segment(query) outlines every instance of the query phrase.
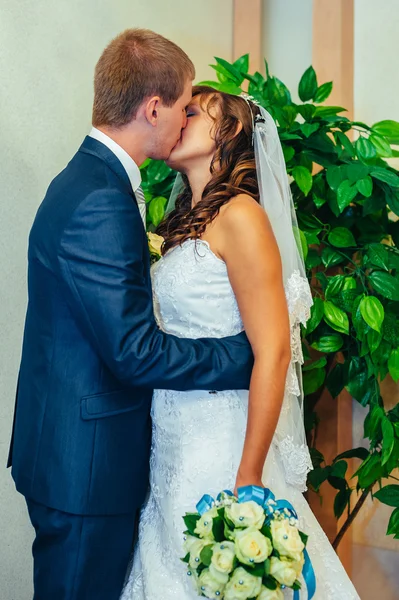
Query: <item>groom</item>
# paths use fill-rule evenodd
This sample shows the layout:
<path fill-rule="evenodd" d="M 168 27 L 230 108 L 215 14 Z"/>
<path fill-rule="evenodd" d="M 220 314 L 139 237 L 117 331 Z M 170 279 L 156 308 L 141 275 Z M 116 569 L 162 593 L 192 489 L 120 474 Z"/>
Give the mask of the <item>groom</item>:
<path fill-rule="evenodd" d="M 186 54 L 172 42 L 147 30 L 126 30 L 108 45 L 96 66 L 92 131 L 64 170 L 53 180 L 39 209 L 30 234 L 28 278 L 29 296 L 9 464 L 18 490 L 25 496 L 36 537 L 33 545 L 35 600 L 119 600 L 131 549 L 137 513 L 145 497 L 148 481 L 150 438 L 150 407 L 153 388 L 218 390 L 248 388 L 253 356 L 245 336 L 220 340 L 187 340 L 164 334 L 157 327 L 153 314 L 149 255 L 144 224 L 145 210 L 139 166 L 146 158 L 167 159 L 187 122 L 185 109 L 190 100 L 194 68 Z"/>

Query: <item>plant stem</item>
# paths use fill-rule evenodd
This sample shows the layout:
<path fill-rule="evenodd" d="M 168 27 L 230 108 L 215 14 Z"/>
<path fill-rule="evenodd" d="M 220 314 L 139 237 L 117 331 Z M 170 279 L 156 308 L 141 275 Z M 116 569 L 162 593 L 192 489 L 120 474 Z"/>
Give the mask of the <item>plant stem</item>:
<path fill-rule="evenodd" d="M 355 506 L 341 528 L 333 542 L 332 546 L 336 551 L 344 535 L 349 528 L 359 512 L 363 505 L 367 497 L 371 492 L 373 485 L 371 485 L 363 490 L 363 491 Z"/>

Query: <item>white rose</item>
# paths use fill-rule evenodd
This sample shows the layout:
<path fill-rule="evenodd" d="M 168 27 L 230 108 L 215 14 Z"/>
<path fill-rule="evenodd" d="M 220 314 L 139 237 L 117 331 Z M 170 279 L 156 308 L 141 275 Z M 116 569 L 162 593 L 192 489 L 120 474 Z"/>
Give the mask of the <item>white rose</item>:
<path fill-rule="evenodd" d="M 191 570 L 190 567 L 188 567 L 187 574 L 191 581 L 191 582 L 198 594 L 199 596 L 201 592 L 200 593 L 199 579 L 197 574 L 195 570 Z"/>
<path fill-rule="evenodd" d="M 275 557 L 271 557 L 270 574 L 281 584 L 291 588 L 297 578 L 297 573 L 293 565 L 293 561 L 283 556 L 280 560 Z"/>
<path fill-rule="evenodd" d="M 217 599 L 221 597 L 224 590 L 227 582 L 229 578 L 228 575 L 224 575 L 223 583 L 219 580 L 215 579 L 209 569 L 204 569 L 201 573 L 198 580 L 199 590 L 202 594 L 208 598 L 213 599 Z M 219 572 L 219 578 L 222 576 Z"/>
<path fill-rule="evenodd" d="M 254 527 L 240 530 L 235 533 L 235 552 L 240 562 L 250 565 L 256 563 L 260 563 L 266 560 L 272 552 L 273 549 L 270 540 L 263 535 L 259 530 Z"/>
<path fill-rule="evenodd" d="M 189 553 L 193 544 L 198 541 L 198 538 L 194 536 L 188 535 L 184 536 L 183 549 L 186 554 Z"/>
<path fill-rule="evenodd" d="M 148 232 L 147 234 L 150 251 L 158 255 L 161 255 L 161 249 L 164 239 L 163 237 L 151 232 Z"/>
<path fill-rule="evenodd" d="M 298 580 L 301 575 L 303 570 L 305 560 L 303 552 L 300 557 L 300 560 L 293 560 L 291 566 L 295 570 Z"/>
<path fill-rule="evenodd" d="M 213 553 L 211 561 L 211 565 L 215 569 L 223 574 L 229 574 L 233 570 L 235 555 L 235 545 L 231 542 L 225 541 L 219 544 L 215 544 L 213 549 Z"/>
<path fill-rule="evenodd" d="M 304 550 L 305 546 L 300 537 L 297 527 L 290 525 L 289 520 L 285 518 L 281 520 L 275 519 L 271 521 L 271 530 L 273 541 L 273 545 L 280 555 L 286 556 L 295 560 L 300 560 L 301 554 Z"/>
<path fill-rule="evenodd" d="M 228 494 L 225 491 L 221 492 L 219 500 L 219 504 L 226 507 L 238 502 L 238 500 L 236 496 Z"/>
<path fill-rule="evenodd" d="M 209 545 L 209 541 L 202 539 L 196 538 L 196 541 L 192 543 L 190 549 L 190 553 L 189 564 L 191 568 L 196 569 L 200 565 L 201 561 L 200 555 L 202 550 L 205 546 Z"/>
<path fill-rule="evenodd" d="M 217 516 L 217 509 L 218 508 L 214 507 L 203 514 L 197 522 L 196 527 L 194 533 L 198 534 L 201 538 L 206 538 L 213 541 L 214 537 L 212 531 L 213 522 L 213 518 Z"/>
<path fill-rule="evenodd" d="M 262 580 L 260 577 L 256 577 L 247 572 L 243 567 L 238 567 L 234 572 L 230 580 L 226 586 L 224 598 L 226 600 L 246 600 L 250 598 L 255 598 L 260 593 L 262 585 Z"/>
<path fill-rule="evenodd" d="M 257 529 L 261 529 L 265 520 L 265 514 L 264 510 L 260 505 L 253 501 L 247 501 L 249 502 L 238 503 L 234 503 L 230 506 L 226 508 L 225 514 L 236 527 L 244 528 L 249 527 L 254 527 Z"/>
<path fill-rule="evenodd" d="M 263 586 L 260 594 L 257 599 L 258 600 L 284 600 L 284 595 L 281 589 L 279 588 L 274 589 L 276 590 L 271 590 Z"/>

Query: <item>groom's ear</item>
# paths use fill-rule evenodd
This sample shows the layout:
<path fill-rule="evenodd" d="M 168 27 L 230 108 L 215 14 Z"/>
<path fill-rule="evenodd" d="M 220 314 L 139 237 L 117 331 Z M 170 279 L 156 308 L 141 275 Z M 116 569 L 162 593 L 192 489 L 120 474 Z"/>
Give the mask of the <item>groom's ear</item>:
<path fill-rule="evenodd" d="M 161 103 L 160 97 L 156 96 L 150 98 L 146 103 L 144 109 L 144 114 L 147 121 L 151 126 L 156 126 L 158 122 L 159 115 L 160 101 Z"/>

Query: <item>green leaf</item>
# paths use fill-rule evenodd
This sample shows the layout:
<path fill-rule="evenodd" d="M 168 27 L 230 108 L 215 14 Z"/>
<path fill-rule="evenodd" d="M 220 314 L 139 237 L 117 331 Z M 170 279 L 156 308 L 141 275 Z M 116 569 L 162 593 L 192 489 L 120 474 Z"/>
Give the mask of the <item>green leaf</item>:
<path fill-rule="evenodd" d="M 362 298 L 359 306 L 361 314 L 366 323 L 373 329 L 380 333 L 385 314 L 384 309 L 382 304 L 379 299 L 373 296 L 366 296 Z"/>
<path fill-rule="evenodd" d="M 374 353 L 378 348 L 381 342 L 382 338 L 382 334 L 373 329 L 367 332 L 367 342 L 369 349 L 370 353 Z"/>
<path fill-rule="evenodd" d="M 386 187 L 384 191 L 385 195 L 386 202 L 391 210 L 397 215 L 399 216 L 399 195 L 398 190 Z M 398 246 L 398 237 L 393 235 L 394 241 Z M 392 225 L 398 225 L 399 223 L 394 223 Z"/>
<path fill-rule="evenodd" d="M 391 455 L 394 445 L 394 431 L 393 426 L 388 417 L 384 416 L 382 423 L 382 433 L 383 437 L 382 450 L 382 460 L 381 462 L 382 466 L 387 463 Z"/>
<path fill-rule="evenodd" d="M 339 185 L 337 193 L 337 201 L 341 214 L 345 208 L 350 205 L 350 204 L 357 195 L 357 185 L 355 184 L 351 185 L 349 180 L 345 180 Z"/>
<path fill-rule="evenodd" d="M 147 158 L 140 166 L 140 171 L 144 171 L 149 165 L 151 163 L 151 159 L 149 158 Z"/>
<path fill-rule="evenodd" d="M 367 267 L 377 267 L 386 271 L 393 267 L 390 266 L 389 258 L 389 254 L 388 247 L 383 244 L 379 244 L 369 244 L 366 248 L 367 255 L 365 255 L 364 262 Z"/>
<path fill-rule="evenodd" d="M 354 156 L 355 155 L 355 151 L 353 143 L 349 139 L 345 134 L 339 131 L 338 131 L 333 135 L 335 135 L 337 140 L 343 147 L 350 156 Z"/>
<path fill-rule="evenodd" d="M 399 349 L 393 349 L 391 352 L 388 362 L 388 366 L 389 372 L 392 378 L 395 382 L 396 384 L 399 380 Z"/>
<path fill-rule="evenodd" d="M 197 513 L 186 513 L 186 514 L 183 518 L 186 527 L 190 534 L 190 535 L 194 535 L 194 531 L 196 527 L 197 523 L 197 522 L 200 518 L 200 515 Z"/>
<path fill-rule="evenodd" d="M 336 352 L 342 348 L 343 344 L 343 339 L 341 335 L 337 333 L 337 334 L 324 335 L 310 345 L 317 350 L 324 353 L 331 353 Z"/>
<path fill-rule="evenodd" d="M 399 279 L 392 275 L 388 273 L 381 271 L 373 271 L 368 277 L 374 289 L 382 295 L 382 296 L 391 300 L 399 301 Z"/>
<path fill-rule="evenodd" d="M 303 118 L 306 121 L 310 121 L 312 118 L 316 110 L 316 107 L 312 104 L 305 104 L 297 107 L 299 113 Z"/>
<path fill-rule="evenodd" d="M 314 102 L 318 103 L 322 103 L 323 102 L 330 96 L 333 86 L 333 82 L 329 82 L 322 84 L 317 90 L 316 94 L 314 97 Z"/>
<path fill-rule="evenodd" d="M 335 460 L 332 467 L 331 474 L 332 475 L 339 478 L 345 478 L 348 466 L 347 462 L 344 460 Z"/>
<path fill-rule="evenodd" d="M 353 161 L 344 168 L 346 173 L 347 178 L 349 179 L 350 183 L 357 183 L 361 179 L 365 178 L 369 173 L 369 167 L 361 162 L 357 160 L 358 161 Z"/>
<path fill-rule="evenodd" d="M 326 356 L 321 358 L 309 364 L 303 366 L 302 369 L 303 372 L 310 371 L 314 369 L 319 369 L 326 366 L 327 362 Z"/>
<path fill-rule="evenodd" d="M 300 81 L 298 91 L 300 99 L 304 102 L 314 99 L 313 98 L 316 94 L 318 89 L 317 78 L 315 71 L 311 65 L 305 72 L 302 77 Z"/>
<path fill-rule="evenodd" d="M 376 498 L 381 502 L 389 506 L 395 507 L 399 507 L 399 485 L 387 485 L 372 495 Z"/>
<path fill-rule="evenodd" d="M 327 466 L 329 467 L 324 468 L 320 467 L 317 467 L 310 472 L 308 476 L 308 480 L 309 484 L 313 487 L 316 492 L 318 492 L 321 486 L 328 478 L 331 472 L 331 467 Z"/>
<path fill-rule="evenodd" d="M 346 387 L 350 394 L 360 403 L 362 403 L 363 398 L 367 391 L 367 383 L 368 377 L 367 366 L 364 359 L 353 355 L 349 362 L 348 383 Z"/>
<path fill-rule="evenodd" d="M 227 76 L 231 79 L 239 86 L 244 80 L 244 78 L 238 69 L 227 61 L 221 58 L 215 57 L 216 62 L 220 66 L 227 72 Z"/>
<path fill-rule="evenodd" d="M 362 447 L 357 447 L 359 448 L 352 449 L 344 452 L 338 455 L 335 459 L 335 460 L 339 460 L 345 458 L 349 459 L 352 458 L 358 458 L 362 460 L 364 460 L 369 456 L 369 452 L 366 448 Z"/>
<path fill-rule="evenodd" d="M 348 505 L 350 500 L 351 493 L 350 489 L 346 488 L 339 491 L 335 498 L 334 503 L 334 514 L 337 519 L 341 517 L 344 511 Z"/>
<path fill-rule="evenodd" d="M 310 317 L 306 324 L 306 335 L 312 333 L 317 327 L 320 323 L 323 318 L 324 312 L 324 304 L 322 299 L 317 297 L 313 299 L 313 304 L 311 308 L 311 312 Z"/>
<path fill-rule="evenodd" d="M 249 69 L 249 54 L 245 54 L 236 60 L 233 64 L 234 68 L 243 74 L 247 74 Z"/>
<path fill-rule="evenodd" d="M 392 120 L 384 120 L 375 123 L 372 127 L 373 132 L 379 135 L 389 138 L 399 138 L 399 122 Z"/>
<path fill-rule="evenodd" d="M 181 561 L 185 563 L 189 563 L 190 555 L 190 553 L 187 553 L 184 558 L 181 558 Z"/>
<path fill-rule="evenodd" d="M 399 187 L 399 177 L 391 170 L 378 167 L 374 167 L 371 171 L 371 174 L 374 178 L 384 182 L 393 187 Z"/>
<path fill-rule="evenodd" d="M 316 468 L 320 467 L 323 462 L 325 461 L 324 457 L 321 452 L 320 452 L 314 447 L 310 447 L 309 449 L 313 466 L 315 468 Z"/>
<path fill-rule="evenodd" d="M 212 532 L 216 542 L 222 542 L 224 539 L 224 522 L 223 518 L 219 517 L 213 519 L 212 530 Z"/>
<path fill-rule="evenodd" d="M 346 361 L 346 363 L 337 363 L 333 368 L 328 375 L 327 380 L 327 387 L 333 399 L 338 397 L 338 396 L 347 384 L 348 380 L 348 369 L 349 365 Z"/>
<path fill-rule="evenodd" d="M 376 150 L 373 144 L 366 138 L 360 137 L 355 144 L 356 153 L 360 159 L 368 160 L 376 156 Z"/>
<path fill-rule="evenodd" d="M 319 369 L 314 369 L 310 371 L 303 373 L 303 387 L 305 396 L 313 393 L 319 389 L 324 382 L 326 374 L 324 367 Z"/>
<path fill-rule="evenodd" d="M 153 184 L 159 183 L 165 180 L 173 171 L 162 161 L 156 160 L 152 160 L 148 167 L 147 172 L 147 176 L 149 181 Z"/>
<path fill-rule="evenodd" d="M 200 554 L 200 559 L 203 564 L 207 567 L 209 567 L 210 566 L 213 554 L 213 550 L 211 545 L 206 545 L 202 550 Z"/>
<path fill-rule="evenodd" d="M 386 535 L 393 535 L 393 534 L 397 535 L 399 532 L 399 508 L 396 508 L 392 513 L 389 522 Z"/>
<path fill-rule="evenodd" d="M 308 123 L 303 123 L 305 124 L 301 125 L 301 130 L 305 137 L 307 138 L 319 129 L 320 125 L 317 123 L 312 124 Z"/>
<path fill-rule="evenodd" d="M 338 275 L 333 277 L 329 278 L 328 284 L 325 293 L 326 300 L 327 299 L 338 295 L 341 290 L 342 290 L 346 280 L 345 276 L 341 275 Z"/>
<path fill-rule="evenodd" d="M 358 192 L 362 194 L 363 196 L 368 198 L 372 195 L 373 189 L 373 182 L 371 178 L 372 177 L 367 176 L 366 177 L 360 180 L 356 183 L 356 185 Z"/>
<path fill-rule="evenodd" d="M 387 158 L 392 156 L 392 150 L 389 144 L 384 137 L 379 136 L 372 134 L 369 139 L 376 149 L 378 156 L 382 157 Z"/>
<path fill-rule="evenodd" d="M 297 184 L 300 189 L 306 197 L 308 195 L 312 187 L 313 181 L 312 176 L 308 169 L 302 166 L 295 166 L 292 172 L 293 177 Z"/>
<path fill-rule="evenodd" d="M 204 81 L 200 81 L 197 85 L 200 86 L 204 86 L 214 88 L 215 90 L 219 90 L 221 91 L 223 83 L 222 85 L 222 83 L 218 81 L 208 80 L 202 80 Z M 209 65 L 213 68 L 215 68 L 215 66 Z"/>
<path fill-rule="evenodd" d="M 293 147 L 291 146 L 287 146 L 283 144 L 282 146 L 284 157 L 285 162 L 287 163 L 294 157 L 295 153 L 295 151 Z"/>
<path fill-rule="evenodd" d="M 330 117 L 335 117 L 338 113 L 348 111 L 345 108 L 337 106 L 317 106 L 314 115 L 315 116 L 326 119 Z"/>
<path fill-rule="evenodd" d="M 327 300 L 324 304 L 324 318 L 328 325 L 340 333 L 349 334 L 349 320 L 347 314 L 339 308 L 332 302 Z"/>
<path fill-rule="evenodd" d="M 327 181 L 330 187 L 333 191 L 337 191 L 341 184 L 347 177 L 346 170 L 346 166 L 340 165 L 342 166 L 332 166 L 326 170 L 326 175 Z"/>
<path fill-rule="evenodd" d="M 328 236 L 328 240 L 332 245 L 337 247 L 342 248 L 353 246 L 357 245 L 356 244 L 354 237 L 352 233 L 348 228 L 342 227 L 336 227 L 330 232 Z"/>
<path fill-rule="evenodd" d="M 155 226 L 159 225 L 164 217 L 167 200 L 166 198 L 160 196 L 152 199 L 149 205 L 149 216 L 152 222 Z"/>
<path fill-rule="evenodd" d="M 364 489 L 368 487 L 373 484 L 380 479 L 381 479 L 382 475 L 381 459 L 380 454 L 376 453 L 369 456 L 355 473 L 355 477 L 357 475 L 358 479 L 358 483 L 360 487 Z"/>
<path fill-rule="evenodd" d="M 323 249 L 321 258 L 323 263 L 326 268 L 333 266 L 335 266 L 343 262 L 345 259 L 342 255 L 331 248 L 327 246 Z"/>

